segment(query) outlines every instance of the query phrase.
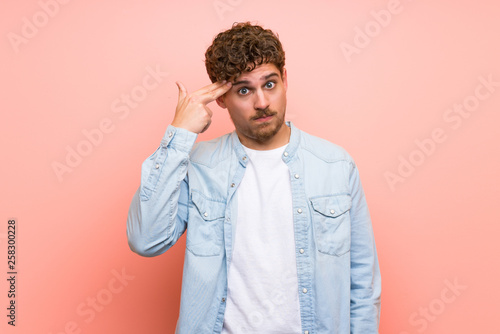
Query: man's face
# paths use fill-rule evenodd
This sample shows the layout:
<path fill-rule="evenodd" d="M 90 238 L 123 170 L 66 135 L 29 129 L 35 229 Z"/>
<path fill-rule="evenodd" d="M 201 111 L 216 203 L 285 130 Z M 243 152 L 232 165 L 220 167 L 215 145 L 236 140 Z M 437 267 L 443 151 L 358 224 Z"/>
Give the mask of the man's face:
<path fill-rule="evenodd" d="M 233 85 L 225 95 L 216 100 L 221 108 L 227 108 L 241 142 L 247 147 L 255 149 L 272 149 L 286 144 L 289 139 L 289 128 L 284 123 L 286 107 L 286 94 L 287 86 L 286 69 L 282 76 L 274 64 L 267 63 L 257 66 L 252 72 L 244 72 L 232 81 Z"/>

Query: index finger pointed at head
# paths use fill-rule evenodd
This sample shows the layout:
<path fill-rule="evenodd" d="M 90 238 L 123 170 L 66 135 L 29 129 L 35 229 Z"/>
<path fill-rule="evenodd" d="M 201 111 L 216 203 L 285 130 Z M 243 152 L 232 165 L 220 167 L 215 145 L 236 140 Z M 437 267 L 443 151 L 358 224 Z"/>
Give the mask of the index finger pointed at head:
<path fill-rule="evenodd" d="M 196 91 L 195 94 L 202 95 L 213 91 L 221 86 L 225 85 L 227 83 L 225 79 L 224 81 L 220 81 L 214 82 Z"/>
<path fill-rule="evenodd" d="M 226 93 L 228 91 L 229 91 L 232 85 L 231 82 L 227 82 L 219 86 L 214 89 L 203 94 L 202 97 L 204 102 L 207 103 L 211 102 L 215 100 Z"/>

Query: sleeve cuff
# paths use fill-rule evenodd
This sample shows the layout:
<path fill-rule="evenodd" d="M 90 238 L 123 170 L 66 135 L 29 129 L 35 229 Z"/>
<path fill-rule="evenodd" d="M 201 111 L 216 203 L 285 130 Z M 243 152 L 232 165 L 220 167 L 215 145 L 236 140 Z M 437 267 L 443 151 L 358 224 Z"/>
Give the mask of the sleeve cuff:
<path fill-rule="evenodd" d="M 169 146 L 185 152 L 190 152 L 197 138 L 197 134 L 188 130 L 182 128 L 178 128 L 171 125 L 169 125 L 163 137 L 162 142 L 162 146 L 167 147 Z"/>

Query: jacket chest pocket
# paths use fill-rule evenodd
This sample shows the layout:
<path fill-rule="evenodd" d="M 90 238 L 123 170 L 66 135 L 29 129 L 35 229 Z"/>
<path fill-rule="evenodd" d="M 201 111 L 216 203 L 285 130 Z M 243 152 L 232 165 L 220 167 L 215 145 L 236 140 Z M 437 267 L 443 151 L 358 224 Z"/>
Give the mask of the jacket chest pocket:
<path fill-rule="evenodd" d="M 226 204 L 221 202 L 210 199 L 200 193 L 193 191 L 191 197 L 191 203 L 189 209 L 189 215 L 186 242 L 186 246 L 189 251 L 195 255 L 200 256 L 213 256 L 220 255 L 222 251 L 223 237 L 223 227 Z"/>
<path fill-rule="evenodd" d="M 338 256 L 345 254 L 350 250 L 351 228 L 350 217 L 351 199 L 350 195 L 342 194 L 344 195 L 335 195 L 310 198 L 313 216 L 312 215 L 316 245 L 319 252 L 331 255 Z"/>

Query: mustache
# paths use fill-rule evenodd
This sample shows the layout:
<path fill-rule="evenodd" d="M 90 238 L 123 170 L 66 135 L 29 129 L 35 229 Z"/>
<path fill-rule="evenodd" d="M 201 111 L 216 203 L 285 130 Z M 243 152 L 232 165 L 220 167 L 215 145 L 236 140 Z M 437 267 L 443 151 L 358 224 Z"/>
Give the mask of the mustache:
<path fill-rule="evenodd" d="M 262 110 L 260 110 L 250 119 L 253 120 L 254 120 L 265 117 L 272 116 L 276 115 L 278 113 L 275 111 L 273 111 L 268 108 Z"/>

